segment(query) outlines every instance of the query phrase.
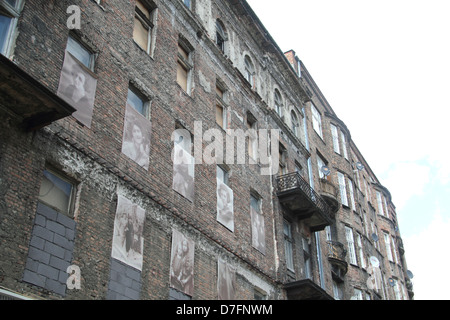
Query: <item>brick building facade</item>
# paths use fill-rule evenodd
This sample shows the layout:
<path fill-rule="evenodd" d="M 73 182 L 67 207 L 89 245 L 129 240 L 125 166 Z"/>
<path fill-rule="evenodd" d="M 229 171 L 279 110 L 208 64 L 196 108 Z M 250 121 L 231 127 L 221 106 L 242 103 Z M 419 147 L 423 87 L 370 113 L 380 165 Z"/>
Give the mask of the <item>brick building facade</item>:
<path fill-rule="evenodd" d="M 292 50 L 284 55 L 245 1 L 174 0 L 106 1 L 83 0 L 73 1 L 14 0 L 1 2 L 1 15 L 7 27 L 2 37 L 0 112 L 0 246 L 0 289 L 3 296 L 44 299 L 333 299 L 411 299 L 412 294 L 393 205 L 388 190 L 381 185 L 351 139 L 350 131 L 339 119 Z M 219 216 L 219 188 L 222 183 L 232 199 L 231 221 Z M 81 100 L 69 89 L 72 77 L 84 81 Z M 263 161 L 261 145 L 277 152 L 277 163 Z M 196 165 L 179 166 L 174 159 L 179 153 L 197 161 Z M 279 142 L 269 138 L 264 146 L 262 134 L 272 129 L 279 131 Z M 222 153 L 230 158 L 223 162 L 208 163 L 208 155 Z M 248 134 L 243 145 L 235 133 Z M 183 184 L 177 182 L 178 174 L 185 174 Z M 333 148 L 334 141 L 340 143 L 339 150 Z"/>

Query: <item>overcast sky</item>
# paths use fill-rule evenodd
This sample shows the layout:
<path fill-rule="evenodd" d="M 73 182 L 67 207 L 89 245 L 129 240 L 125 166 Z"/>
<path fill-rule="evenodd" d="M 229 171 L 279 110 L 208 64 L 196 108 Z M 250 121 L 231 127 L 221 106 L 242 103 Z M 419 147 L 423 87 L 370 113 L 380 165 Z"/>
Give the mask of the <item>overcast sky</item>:
<path fill-rule="evenodd" d="M 450 299 L 450 277 L 446 275 L 449 264 L 449 250 L 450 212 L 449 208 L 450 188 L 449 142 L 450 88 L 450 0 L 380 0 L 376 1 L 358 0 L 247 0 L 283 52 L 294 49 L 340 119 L 346 123 L 357 146 L 382 184 L 390 190 L 397 212 L 408 268 L 414 275 L 413 279 L 415 299 Z"/>

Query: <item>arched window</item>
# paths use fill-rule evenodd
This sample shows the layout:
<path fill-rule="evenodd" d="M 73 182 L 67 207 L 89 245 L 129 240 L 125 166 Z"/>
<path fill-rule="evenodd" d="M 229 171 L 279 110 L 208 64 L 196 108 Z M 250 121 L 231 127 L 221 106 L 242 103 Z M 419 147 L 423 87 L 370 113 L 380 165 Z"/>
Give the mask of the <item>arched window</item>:
<path fill-rule="evenodd" d="M 245 77 L 246 79 L 250 84 L 252 88 L 255 88 L 255 81 L 254 74 L 255 76 L 255 71 L 253 63 L 251 59 L 247 54 L 245 57 Z"/>
<path fill-rule="evenodd" d="M 291 113 L 291 120 L 292 130 L 297 138 L 298 136 L 300 124 L 297 116 L 294 110 L 292 110 Z"/>
<path fill-rule="evenodd" d="M 274 101 L 275 109 L 277 113 L 281 118 L 282 115 L 282 111 L 283 103 L 281 95 L 278 89 L 275 89 L 274 97 Z"/>
<path fill-rule="evenodd" d="M 219 20 L 217 20 L 216 23 L 216 43 L 219 48 L 222 52 L 223 53 L 225 53 L 225 43 L 228 39 L 227 34 L 224 27 L 223 23 Z"/>

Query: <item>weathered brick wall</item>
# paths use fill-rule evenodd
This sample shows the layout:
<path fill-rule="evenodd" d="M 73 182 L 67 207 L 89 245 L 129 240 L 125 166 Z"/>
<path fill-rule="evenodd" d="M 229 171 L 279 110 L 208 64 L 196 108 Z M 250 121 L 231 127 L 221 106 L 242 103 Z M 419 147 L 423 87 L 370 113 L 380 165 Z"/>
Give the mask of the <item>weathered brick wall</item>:
<path fill-rule="evenodd" d="M 201 38 L 187 23 L 191 14 L 177 1 L 157 1 L 158 9 L 156 44 L 153 57 L 142 51 L 132 40 L 134 3 L 123 1 L 108 1 L 102 9 L 92 1 L 75 1 L 82 9 L 81 30 L 75 32 L 97 55 L 94 72 L 98 77 L 92 128 L 83 127 L 70 116 L 34 133 L 23 133 L 12 127 L 2 128 L 2 209 L 2 247 L 1 280 L 3 286 L 47 297 L 60 296 L 22 281 L 33 235 L 32 230 L 36 218 L 37 196 L 44 168 L 49 164 L 78 182 L 74 218 L 77 227 L 71 263 L 80 266 L 82 290 L 66 290 L 66 298 L 107 298 L 114 278 L 111 263 L 111 250 L 114 220 L 118 192 L 125 192 L 147 211 L 144 233 L 144 260 L 141 275 L 141 299 L 168 299 L 168 290 L 172 226 L 184 231 L 197 241 L 194 298 L 217 299 L 217 261 L 220 256 L 237 266 L 238 298 L 252 298 L 255 285 L 272 297 L 280 297 L 275 281 L 279 276 L 274 250 L 283 248 L 273 230 L 282 230 L 281 214 L 273 210 L 273 193 L 271 177 L 261 176 L 258 165 L 251 166 L 231 165 L 230 185 L 234 192 L 235 230 L 233 234 L 216 221 L 216 167 L 212 165 L 195 166 L 195 199 L 192 203 L 172 190 L 171 135 L 178 120 L 193 134 L 195 121 L 202 121 L 204 130 L 215 127 L 215 77 L 221 78 L 229 89 L 230 127 L 246 130 L 245 114 L 248 110 L 257 118 L 260 128 L 270 127 L 270 120 L 264 110 L 269 106 L 256 94 L 249 89 L 228 58 L 216 57 L 216 49 L 205 33 Z M 15 62 L 56 94 L 69 31 L 66 27 L 68 1 L 48 1 L 28 0 L 22 13 L 15 51 Z M 152 130 L 150 169 L 146 171 L 121 153 L 121 149 L 127 89 L 130 81 L 150 98 Z M 189 96 L 176 84 L 176 69 L 178 34 L 182 34 L 194 48 L 193 92 Z M 262 254 L 251 246 L 250 199 L 251 190 L 261 195 L 265 226 L 266 253 Z M 218 16 L 230 8 L 214 8 L 214 14 Z M 227 16 L 229 28 L 239 19 Z M 245 30 L 241 25 L 234 34 Z M 256 43 L 252 43 L 253 50 L 258 50 Z M 305 164 L 304 157 L 298 160 Z"/>

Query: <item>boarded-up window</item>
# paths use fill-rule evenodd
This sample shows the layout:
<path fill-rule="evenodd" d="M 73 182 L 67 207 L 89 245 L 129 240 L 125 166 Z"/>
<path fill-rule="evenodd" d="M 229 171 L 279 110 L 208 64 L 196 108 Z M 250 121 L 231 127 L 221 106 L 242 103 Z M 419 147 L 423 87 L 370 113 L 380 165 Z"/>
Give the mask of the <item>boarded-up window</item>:
<path fill-rule="evenodd" d="M 192 66 L 190 62 L 190 55 L 189 51 L 179 44 L 178 47 L 178 53 L 177 76 L 177 82 L 183 89 L 185 91 L 189 93 L 189 89 L 190 85 L 189 86 L 190 76 L 190 71 L 192 68 Z"/>
<path fill-rule="evenodd" d="M 134 23 L 133 38 L 136 43 L 143 49 L 148 53 L 150 53 L 151 43 L 151 35 L 153 27 L 152 19 L 154 8 L 151 8 L 143 4 L 142 1 L 137 1 L 136 3 Z"/>

